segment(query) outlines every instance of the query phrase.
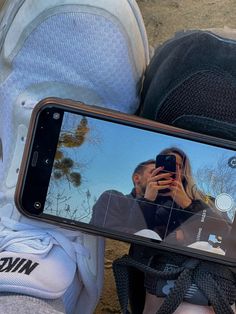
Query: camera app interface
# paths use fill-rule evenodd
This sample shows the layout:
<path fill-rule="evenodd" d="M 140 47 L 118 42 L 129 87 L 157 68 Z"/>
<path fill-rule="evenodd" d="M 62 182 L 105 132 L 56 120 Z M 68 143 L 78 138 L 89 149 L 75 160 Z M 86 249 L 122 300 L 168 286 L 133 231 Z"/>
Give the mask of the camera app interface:
<path fill-rule="evenodd" d="M 108 231 L 134 235 L 154 239 L 179 246 L 184 246 L 214 253 L 233 257 L 234 250 L 229 250 L 229 245 L 232 241 L 231 230 L 235 215 L 236 167 L 236 151 L 226 149 L 137 128 L 103 120 L 69 113 L 65 113 L 63 119 L 44 209 L 44 213 L 95 226 L 101 231 L 103 227 Z"/>

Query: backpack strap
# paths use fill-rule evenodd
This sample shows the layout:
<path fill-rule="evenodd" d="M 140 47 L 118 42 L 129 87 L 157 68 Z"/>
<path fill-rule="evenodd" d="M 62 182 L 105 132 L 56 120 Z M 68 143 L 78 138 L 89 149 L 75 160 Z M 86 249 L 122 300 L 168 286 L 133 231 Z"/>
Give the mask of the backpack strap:
<path fill-rule="evenodd" d="M 174 280 L 173 288 L 169 290 L 169 292 L 164 301 L 157 314 L 172 314 L 184 300 L 196 304 L 202 304 L 200 296 L 204 299 L 205 305 L 212 305 L 216 314 L 227 314 L 234 313 L 231 306 L 235 301 L 236 295 L 235 274 L 227 267 L 209 262 L 183 256 L 162 251 L 160 255 L 156 255 L 150 258 L 139 258 L 126 255 L 118 259 L 113 262 L 113 268 L 117 289 L 118 296 L 121 307 L 122 313 L 125 314 L 131 313 L 128 310 L 129 283 L 129 272 L 132 267 L 145 273 L 145 282 L 148 283 L 148 275 L 155 279 L 161 284 L 170 280 Z M 158 293 L 157 296 L 163 296 Z M 177 261 L 174 266 L 174 261 Z"/>

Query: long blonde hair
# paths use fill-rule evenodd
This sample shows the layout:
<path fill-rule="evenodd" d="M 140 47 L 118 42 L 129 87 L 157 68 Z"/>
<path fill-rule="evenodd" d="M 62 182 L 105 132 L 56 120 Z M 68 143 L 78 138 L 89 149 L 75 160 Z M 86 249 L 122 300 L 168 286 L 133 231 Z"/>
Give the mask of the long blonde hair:
<path fill-rule="evenodd" d="M 198 189 L 197 185 L 194 180 L 193 178 L 191 165 L 188 157 L 185 152 L 178 148 L 174 147 L 170 147 L 163 150 L 159 153 L 162 154 L 167 155 L 176 154 L 180 156 L 182 160 L 183 164 L 183 170 L 182 183 L 185 190 L 187 194 L 192 200 L 196 200 L 199 199 L 207 203 L 211 202 L 210 198 L 208 196 Z M 214 203 L 210 204 L 212 206 L 213 204 Z"/>

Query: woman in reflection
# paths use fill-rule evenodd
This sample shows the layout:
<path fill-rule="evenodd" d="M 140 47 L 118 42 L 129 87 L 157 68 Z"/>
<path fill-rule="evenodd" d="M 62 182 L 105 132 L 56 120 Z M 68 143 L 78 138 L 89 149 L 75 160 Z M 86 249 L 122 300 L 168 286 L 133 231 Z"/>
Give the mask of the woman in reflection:
<path fill-rule="evenodd" d="M 139 199 L 140 206 L 144 215 L 148 227 L 158 233 L 163 240 L 169 243 L 178 243 L 184 245 L 188 245 L 200 241 L 209 241 L 209 238 L 213 236 L 224 239 L 227 235 L 229 231 L 229 225 L 215 208 L 212 199 L 199 190 L 196 185 L 193 178 L 189 159 L 183 151 L 177 148 L 173 147 L 164 150 L 159 154 L 164 155 L 174 155 L 176 162 L 176 172 L 173 177 L 173 173 L 166 172 L 163 166 L 158 167 L 153 171 L 151 176 L 148 180 L 144 196 L 143 198 Z"/>

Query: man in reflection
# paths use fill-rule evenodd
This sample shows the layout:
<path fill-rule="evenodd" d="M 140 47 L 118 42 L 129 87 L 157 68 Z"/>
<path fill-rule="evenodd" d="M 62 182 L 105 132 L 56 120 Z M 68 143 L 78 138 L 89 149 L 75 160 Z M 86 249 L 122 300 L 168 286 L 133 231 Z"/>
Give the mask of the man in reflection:
<path fill-rule="evenodd" d="M 140 207 L 136 199 L 143 199 L 146 189 L 147 182 L 150 178 L 152 174 L 155 169 L 155 160 L 151 159 L 140 163 L 134 170 L 132 175 L 132 179 L 134 187 L 130 194 L 126 195 L 118 191 L 114 190 L 110 190 L 106 191 L 99 197 L 98 201 L 94 204 L 92 216 L 90 223 L 96 226 L 100 226 L 108 228 L 113 230 L 135 234 L 134 233 L 147 228 L 147 224 Z"/>

